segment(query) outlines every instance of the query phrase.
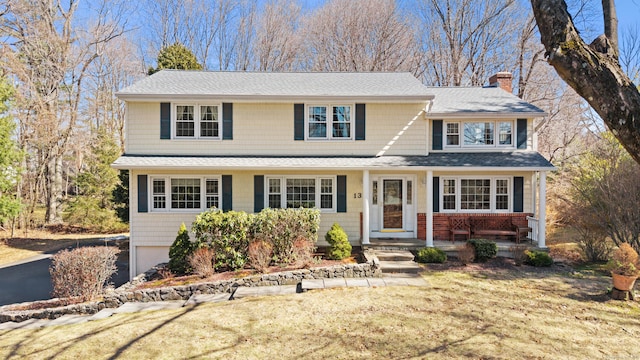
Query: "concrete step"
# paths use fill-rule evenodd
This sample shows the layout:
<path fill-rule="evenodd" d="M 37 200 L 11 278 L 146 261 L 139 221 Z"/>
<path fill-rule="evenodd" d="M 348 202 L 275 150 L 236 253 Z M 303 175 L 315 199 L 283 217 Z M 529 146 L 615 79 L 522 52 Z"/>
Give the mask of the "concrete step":
<path fill-rule="evenodd" d="M 414 255 L 410 251 L 404 250 L 375 250 L 374 253 L 377 258 L 381 261 L 413 261 Z"/>
<path fill-rule="evenodd" d="M 422 269 L 416 262 L 412 261 L 380 261 L 380 266 L 382 273 L 416 273 L 422 270 Z"/>

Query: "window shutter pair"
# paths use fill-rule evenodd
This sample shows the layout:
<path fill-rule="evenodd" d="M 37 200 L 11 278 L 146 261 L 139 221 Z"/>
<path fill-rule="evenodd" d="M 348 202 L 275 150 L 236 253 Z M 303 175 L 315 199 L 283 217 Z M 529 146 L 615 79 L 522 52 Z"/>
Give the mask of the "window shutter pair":
<path fill-rule="evenodd" d="M 337 212 L 342 213 L 347 212 L 347 200 L 346 177 L 345 175 L 337 175 L 336 191 L 337 197 L 336 202 L 336 206 Z M 264 175 L 254 175 L 254 212 L 257 213 L 264 209 L 264 196 L 265 182 Z"/>
<path fill-rule="evenodd" d="M 294 104 L 294 141 L 305 140 L 305 118 L 304 120 L 305 111 L 304 104 Z M 355 140 L 366 140 L 366 108 L 365 104 L 355 104 Z"/>
<path fill-rule="evenodd" d="M 223 129 L 222 140 L 233 140 L 233 103 L 222 103 L 222 125 Z M 160 103 L 160 139 L 171 139 L 171 103 Z"/>
<path fill-rule="evenodd" d="M 137 196 L 138 202 L 138 213 L 147 213 L 149 210 L 148 206 L 149 202 L 148 179 L 148 175 L 138 175 L 137 180 L 138 184 L 137 185 L 138 192 Z M 232 210 L 232 175 L 222 175 L 222 210 L 227 211 Z"/>

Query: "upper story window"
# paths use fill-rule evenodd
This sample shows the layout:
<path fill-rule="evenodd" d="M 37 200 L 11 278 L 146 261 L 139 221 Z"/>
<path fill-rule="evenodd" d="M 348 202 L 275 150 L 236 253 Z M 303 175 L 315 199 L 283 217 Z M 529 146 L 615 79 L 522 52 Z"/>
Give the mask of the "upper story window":
<path fill-rule="evenodd" d="M 270 208 L 318 208 L 324 211 L 335 211 L 336 207 L 336 181 L 334 177 L 269 177 L 267 183 L 266 200 Z"/>
<path fill-rule="evenodd" d="M 185 138 L 216 139 L 220 139 L 221 127 L 220 123 L 221 116 L 220 115 L 221 106 L 217 105 L 201 104 L 175 104 L 175 115 L 174 121 L 175 125 L 175 138 Z"/>
<path fill-rule="evenodd" d="M 513 121 L 465 121 L 461 122 L 446 122 L 446 147 L 513 147 Z"/>
<path fill-rule="evenodd" d="M 162 176 L 154 176 L 151 181 L 153 191 L 151 203 L 151 207 L 152 211 L 186 210 L 196 210 L 201 211 L 212 207 L 219 208 L 221 199 L 220 192 L 220 177 L 194 178 L 178 178 Z"/>
<path fill-rule="evenodd" d="M 353 127 L 352 105 L 311 105 L 307 107 L 307 139 L 353 139 Z"/>

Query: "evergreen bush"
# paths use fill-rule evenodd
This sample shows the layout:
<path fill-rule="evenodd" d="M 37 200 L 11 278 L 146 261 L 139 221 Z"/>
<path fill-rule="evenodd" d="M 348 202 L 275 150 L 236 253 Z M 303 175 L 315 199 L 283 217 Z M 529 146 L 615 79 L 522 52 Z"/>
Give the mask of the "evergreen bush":
<path fill-rule="evenodd" d="M 443 263 L 448 259 L 446 254 L 443 250 L 436 248 L 430 247 L 426 247 L 418 250 L 415 257 L 416 261 L 420 263 Z"/>
<path fill-rule="evenodd" d="M 179 230 L 176 238 L 169 250 L 169 262 L 168 266 L 170 271 L 175 274 L 186 274 L 191 272 L 191 267 L 187 258 L 200 246 L 197 242 L 191 242 L 188 232 L 184 223 L 182 223 Z"/>
<path fill-rule="evenodd" d="M 489 259 L 497 256 L 497 243 L 486 240 L 480 239 L 472 239 L 467 242 L 472 245 L 474 249 L 475 254 L 475 258 L 477 262 L 483 262 Z"/>
<path fill-rule="evenodd" d="M 299 260 L 300 253 L 300 249 L 306 249 L 313 252 L 317 241 L 317 234 L 319 227 L 320 211 L 316 209 L 298 208 L 300 209 L 273 209 L 267 208 L 252 217 L 248 236 L 252 239 L 258 239 L 267 241 L 272 244 L 273 252 L 273 261 L 279 264 L 290 264 Z M 307 242 L 303 245 L 301 242 Z"/>
<path fill-rule="evenodd" d="M 334 223 L 331 228 L 326 234 L 325 239 L 330 245 L 327 256 L 331 259 L 337 260 L 341 260 L 351 255 L 352 247 L 348 240 L 348 236 L 342 227 L 338 223 Z"/>
<path fill-rule="evenodd" d="M 548 267 L 553 265 L 553 260 L 549 254 L 545 251 L 535 250 L 531 251 L 527 250 L 525 253 L 526 257 L 525 263 L 537 267 Z"/>
<path fill-rule="evenodd" d="M 223 212 L 217 209 L 211 209 L 198 215 L 192 226 L 192 230 L 198 242 L 213 249 L 215 253 L 215 261 L 216 269 L 223 268 L 234 270 L 243 268 L 247 261 L 248 243 L 247 233 L 249 225 L 253 218 L 246 213 L 233 211 Z"/>

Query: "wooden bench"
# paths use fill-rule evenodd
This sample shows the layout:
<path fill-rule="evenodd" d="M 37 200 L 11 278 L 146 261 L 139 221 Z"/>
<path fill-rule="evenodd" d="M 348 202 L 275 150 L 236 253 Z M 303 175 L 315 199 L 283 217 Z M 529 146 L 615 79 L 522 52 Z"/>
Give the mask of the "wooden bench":
<path fill-rule="evenodd" d="M 468 217 L 450 216 L 449 221 L 450 241 L 455 242 L 455 235 L 465 235 L 465 240 L 469 240 L 471 235 L 471 231 Z"/>
<path fill-rule="evenodd" d="M 511 218 L 507 217 L 471 217 L 470 221 L 472 234 L 475 236 L 514 236 L 516 243 L 519 243 L 521 238 L 521 234 L 526 230 L 527 234 L 531 229 L 519 227 L 513 224 Z"/>

